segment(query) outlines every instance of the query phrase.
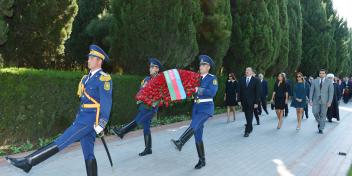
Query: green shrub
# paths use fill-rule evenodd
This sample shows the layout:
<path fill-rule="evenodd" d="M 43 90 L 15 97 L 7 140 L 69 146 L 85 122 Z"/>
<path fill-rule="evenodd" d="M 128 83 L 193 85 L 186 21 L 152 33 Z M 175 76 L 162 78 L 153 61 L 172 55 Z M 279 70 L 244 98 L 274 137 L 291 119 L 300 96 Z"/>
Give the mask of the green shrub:
<path fill-rule="evenodd" d="M 1 120 L 0 127 L 0 144 L 12 144 L 24 142 L 28 140 L 33 141 L 42 138 L 54 136 L 66 129 L 74 120 L 77 109 L 79 105 L 79 100 L 76 94 L 78 83 L 83 75 L 83 73 L 77 72 L 49 71 L 25 69 L 0 69 L 0 116 Z M 138 76 L 125 76 L 113 75 L 113 104 L 110 123 L 122 123 L 130 120 L 136 112 L 136 105 L 134 97 L 142 78 Z"/>
<path fill-rule="evenodd" d="M 80 72 L 58 71 L 9 68 L 0 70 L 0 145 L 12 145 L 26 143 L 28 141 L 38 141 L 38 145 L 42 146 L 49 143 L 69 126 L 74 120 L 77 109 L 79 105 L 79 100 L 76 94 L 78 83 L 84 74 Z M 131 121 L 134 117 L 137 111 L 137 107 L 135 99 L 135 95 L 139 88 L 140 82 L 144 77 L 127 75 L 112 75 L 113 83 L 113 104 L 109 124 L 115 126 Z M 189 100 L 167 108 L 161 107 L 156 118 L 163 124 L 167 122 L 177 121 L 181 119 L 167 120 L 172 116 L 190 116 L 193 101 Z M 224 84 L 225 78 L 219 78 L 219 88 L 218 93 L 215 99 L 216 106 L 223 106 Z M 12 147 L 13 152 L 20 152 L 22 147 L 23 149 L 29 146 Z"/>

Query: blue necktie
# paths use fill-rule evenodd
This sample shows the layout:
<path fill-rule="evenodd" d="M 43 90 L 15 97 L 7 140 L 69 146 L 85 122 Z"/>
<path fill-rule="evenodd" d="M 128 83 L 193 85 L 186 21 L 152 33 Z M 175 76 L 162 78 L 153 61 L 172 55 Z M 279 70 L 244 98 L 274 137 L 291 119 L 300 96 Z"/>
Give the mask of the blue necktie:
<path fill-rule="evenodd" d="M 91 77 L 92 75 L 92 73 L 90 72 L 86 81 L 85 80 L 85 85 Z"/>
<path fill-rule="evenodd" d="M 248 87 L 250 80 L 248 77 L 246 81 L 246 86 Z"/>

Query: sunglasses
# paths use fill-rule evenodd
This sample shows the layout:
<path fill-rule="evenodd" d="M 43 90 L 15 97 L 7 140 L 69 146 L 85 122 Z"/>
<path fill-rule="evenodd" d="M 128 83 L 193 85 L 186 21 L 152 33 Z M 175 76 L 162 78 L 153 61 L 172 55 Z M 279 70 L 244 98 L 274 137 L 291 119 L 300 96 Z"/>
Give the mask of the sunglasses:
<path fill-rule="evenodd" d="M 300 76 L 295 76 L 298 78 L 302 78 L 302 76 L 298 75 Z"/>

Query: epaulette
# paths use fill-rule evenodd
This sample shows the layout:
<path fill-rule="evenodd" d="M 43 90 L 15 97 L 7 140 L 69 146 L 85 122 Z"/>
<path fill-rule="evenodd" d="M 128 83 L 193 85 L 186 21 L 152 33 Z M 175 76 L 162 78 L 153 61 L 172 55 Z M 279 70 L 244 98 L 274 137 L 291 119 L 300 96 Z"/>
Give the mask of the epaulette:
<path fill-rule="evenodd" d="M 111 80 L 111 76 L 108 74 L 102 71 L 100 71 L 101 77 L 100 75 L 100 79 L 99 77 L 100 81 L 105 81 L 103 82 L 110 81 Z"/>

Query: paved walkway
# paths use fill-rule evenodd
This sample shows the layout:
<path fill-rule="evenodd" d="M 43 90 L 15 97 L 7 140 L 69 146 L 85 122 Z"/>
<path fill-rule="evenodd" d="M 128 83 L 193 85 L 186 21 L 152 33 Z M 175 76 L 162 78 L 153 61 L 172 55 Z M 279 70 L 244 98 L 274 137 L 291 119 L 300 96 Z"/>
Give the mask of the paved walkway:
<path fill-rule="evenodd" d="M 346 105 L 342 104 L 340 108 L 341 122 L 327 123 L 323 136 L 317 133 L 316 123 L 311 112 L 309 120 L 304 118 L 302 128 L 298 133 L 296 129 L 296 119 L 294 109 L 290 109 L 289 117 L 285 118 L 281 131 L 276 129 L 277 121 L 275 114 L 271 110 L 269 115 L 261 116 L 262 122 L 260 126 L 254 126 L 254 130 L 249 138 L 243 138 L 245 120 L 242 112 L 237 113 L 237 121 L 227 124 L 225 114 L 215 116 L 207 122 L 204 132 L 207 166 L 200 170 L 193 170 L 194 166 L 198 160 L 193 138 L 187 143 L 181 152 L 176 151 L 170 142 L 171 138 L 178 138 L 190 122 L 182 122 L 153 129 L 153 155 L 139 158 L 138 154 L 144 147 L 142 131 L 131 132 L 124 140 L 120 140 L 113 136 L 106 138 L 115 164 L 111 169 L 102 144 L 98 141 L 95 150 L 98 163 L 99 176 L 182 176 L 186 175 L 203 176 L 260 176 L 291 175 L 303 176 L 308 175 L 315 176 L 346 175 L 351 162 L 352 144 L 352 104 Z M 79 144 L 76 144 L 34 168 L 29 175 L 9 165 L 2 157 L 0 161 L 0 176 L 19 176 L 23 175 L 40 176 L 86 176 L 85 167 L 81 150 Z M 347 156 L 338 155 L 339 152 L 346 152 Z"/>

